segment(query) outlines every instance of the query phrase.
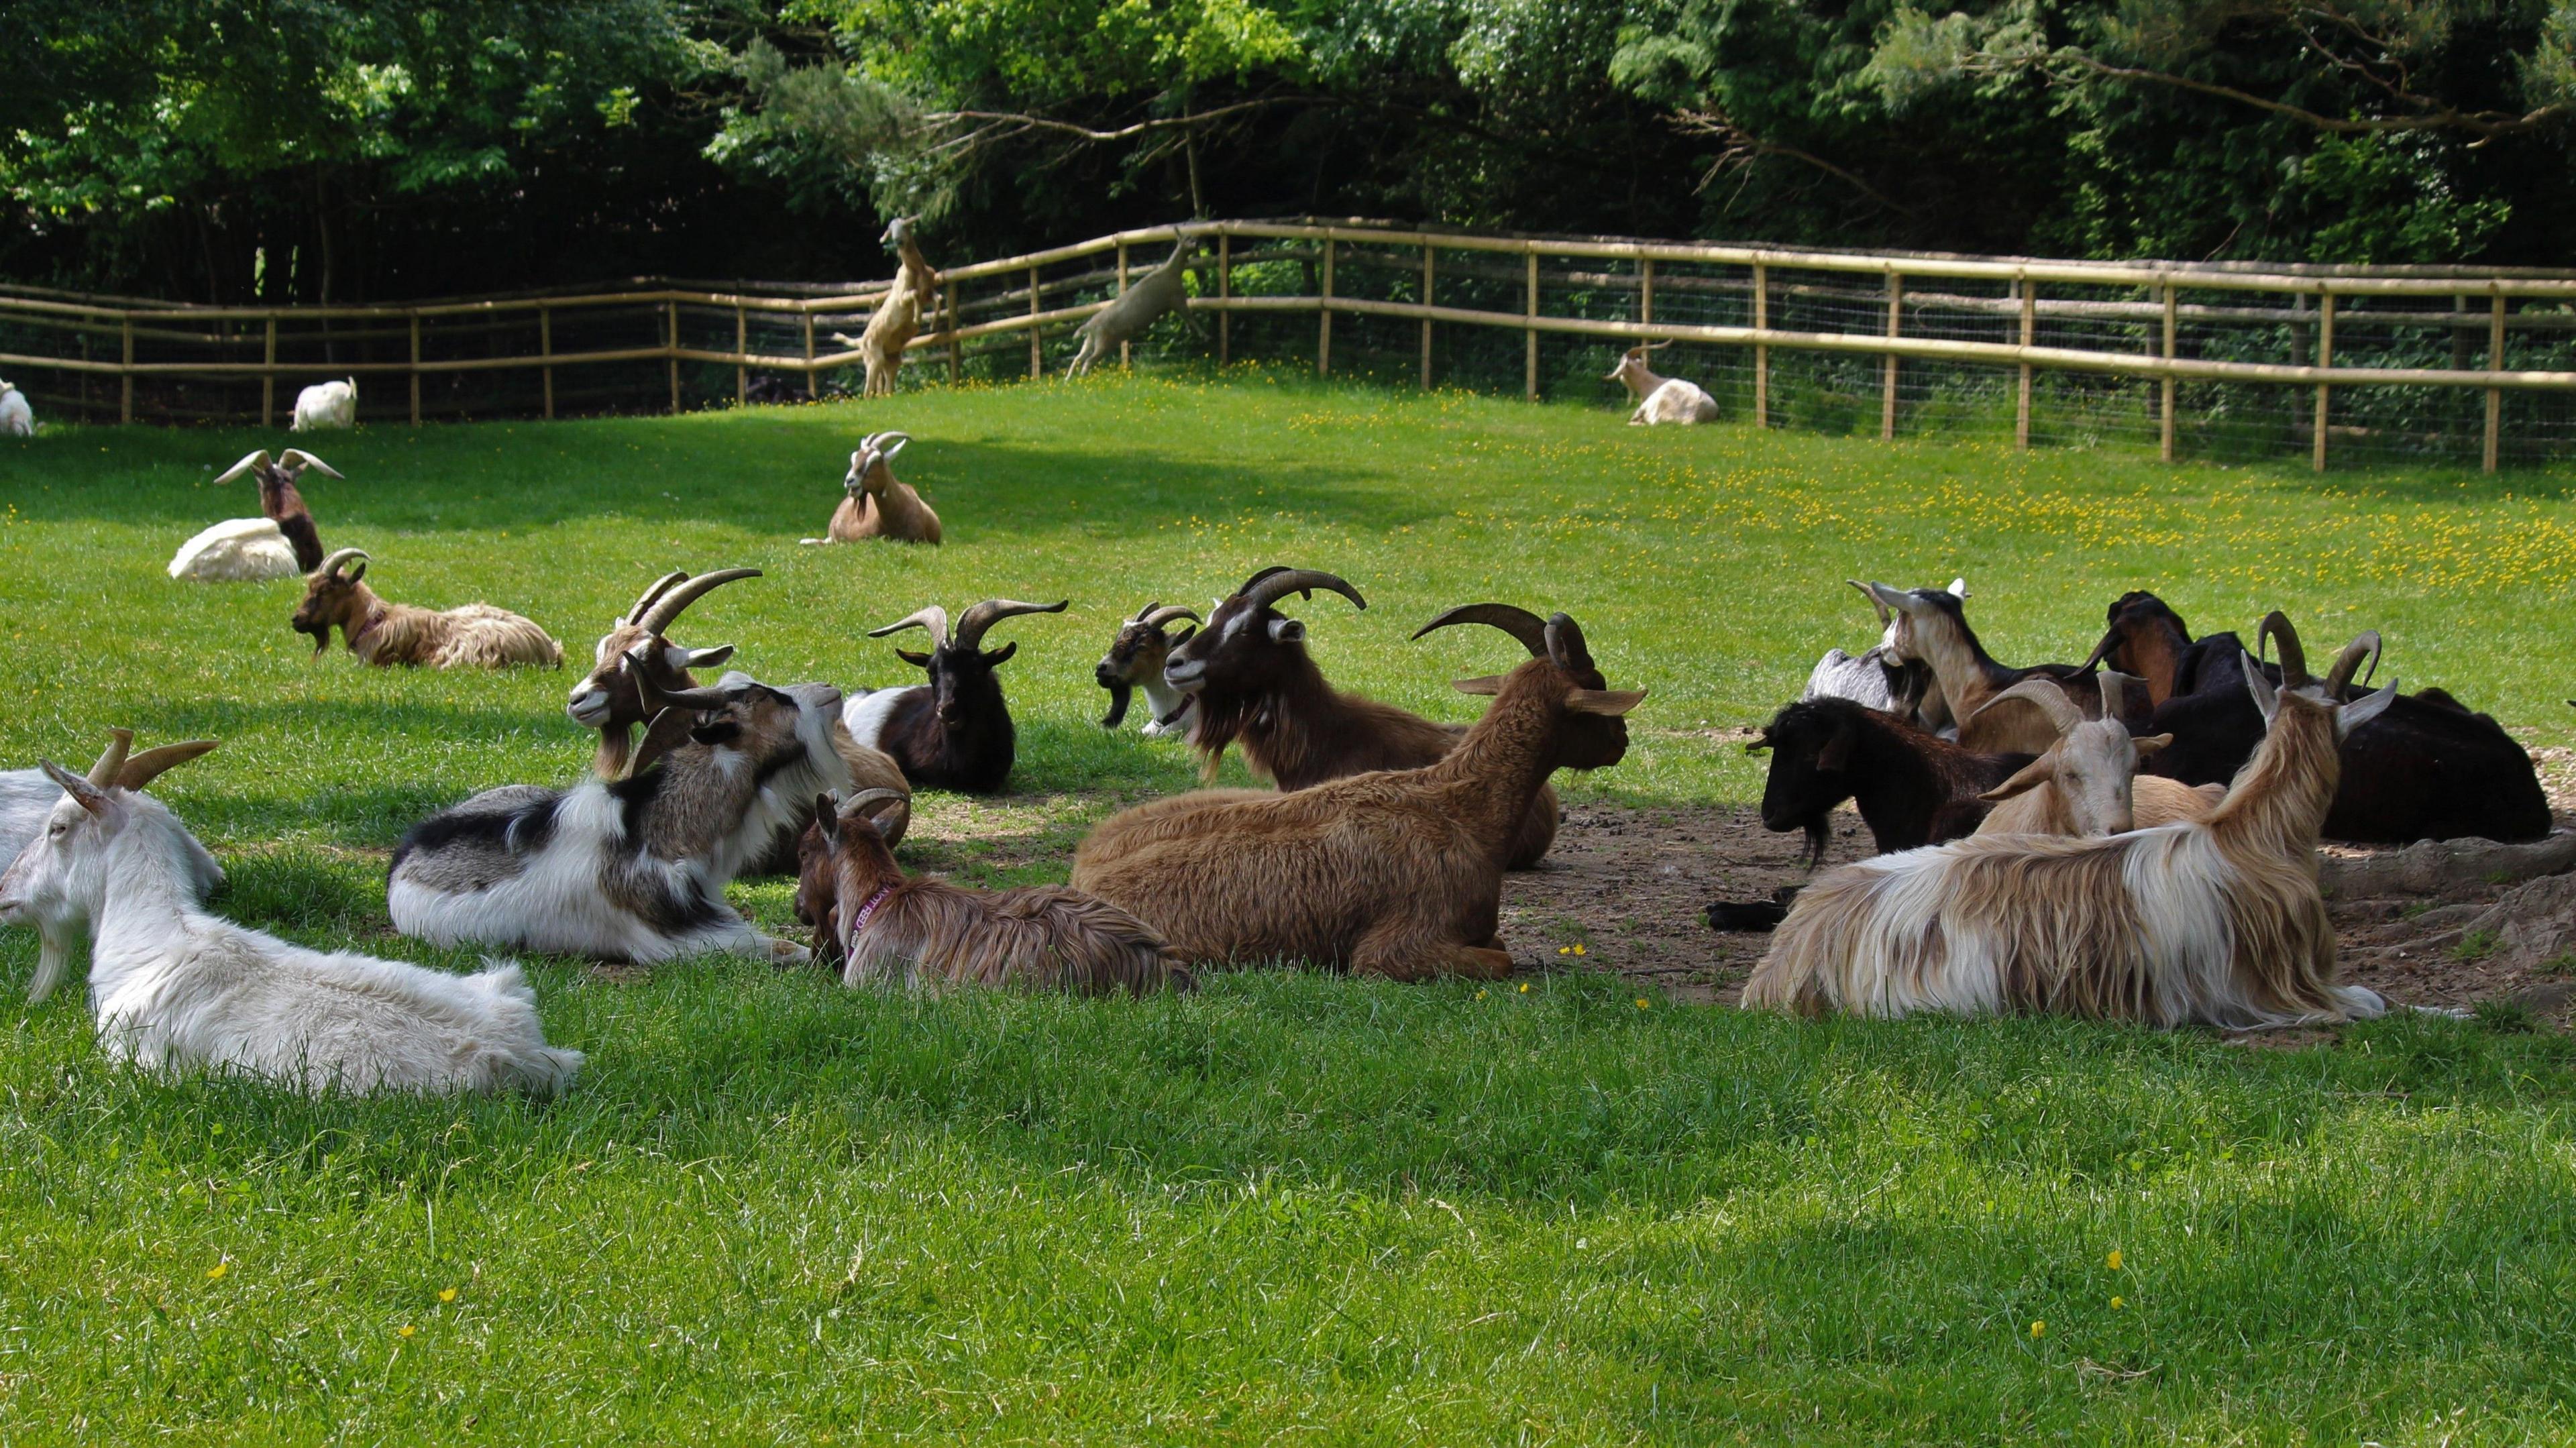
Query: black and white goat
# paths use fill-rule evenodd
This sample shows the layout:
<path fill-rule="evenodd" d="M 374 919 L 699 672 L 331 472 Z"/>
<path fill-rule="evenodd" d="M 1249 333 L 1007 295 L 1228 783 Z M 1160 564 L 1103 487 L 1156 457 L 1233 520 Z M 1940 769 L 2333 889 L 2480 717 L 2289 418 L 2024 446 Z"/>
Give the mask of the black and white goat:
<path fill-rule="evenodd" d="M 1100 722 L 1103 728 L 1117 729 L 1126 717 L 1135 688 L 1144 689 L 1150 712 L 1142 732 L 1147 739 L 1186 733 L 1195 706 L 1193 697 L 1168 685 L 1163 672 L 1171 649 L 1191 637 L 1202 617 L 1186 607 L 1148 602 L 1133 619 L 1126 620 L 1095 671 L 1096 682 L 1112 696 L 1109 712 Z M 1186 619 L 1193 626 L 1174 636 L 1169 629 Z"/>
<path fill-rule="evenodd" d="M 247 475 L 253 476 L 260 490 L 261 517 L 226 520 L 209 526 L 181 544 L 166 569 L 172 579 L 211 582 L 261 581 L 306 574 L 319 567 L 325 556 L 311 514 L 296 484 L 307 469 L 337 480 L 343 476 L 309 452 L 290 448 L 273 459 L 265 448 L 247 455 L 213 481 L 219 485 Z"/>
<path fill-rule="evenodd" d="M 945 610 L 934 604 L 868 634 L 877 639 L 919 626 L 932 634 L 933 648 L 925 653 L 896 648 L 899 658 L 928 672 L 927 684 L 877 690 L 849 698 L 841 715 L 853 741 L 891 756 L 911 786 L 987 794 L 1004 788 L 1015 760 L 1015 730 L 995 670 L 1017 652 L 1017 642 L 987 652 L 980 647 L 985 633 L 1002 619 L 1029 614 L 1063 612 L 1070 601 L 1047 605 L 995 598 L 974 604 L 958 620 L 952 634 Z"/>

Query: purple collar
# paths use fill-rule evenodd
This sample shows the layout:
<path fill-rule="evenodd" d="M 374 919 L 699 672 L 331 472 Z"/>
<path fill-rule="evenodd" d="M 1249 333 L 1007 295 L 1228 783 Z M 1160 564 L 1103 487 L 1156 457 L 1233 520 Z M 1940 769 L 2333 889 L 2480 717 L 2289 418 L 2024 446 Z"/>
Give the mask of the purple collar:
<path fill-rule="evenodd" d="M 880 887 L 860 906 L 844 936 L 844 950 L 848 950 L 860 932 L 866 928 L 875 913 L 895 888 L 893 882 Z"/>

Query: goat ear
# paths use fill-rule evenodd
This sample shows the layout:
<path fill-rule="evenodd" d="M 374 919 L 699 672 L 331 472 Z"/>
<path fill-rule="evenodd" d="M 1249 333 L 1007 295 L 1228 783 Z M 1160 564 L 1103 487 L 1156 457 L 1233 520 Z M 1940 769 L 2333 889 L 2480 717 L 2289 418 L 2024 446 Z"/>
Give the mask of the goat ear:
<path fill-rule="evenodd" d="M 2170 733 L 2139 737 L 2132 740 L 2132 746 L 2138 758 L 2144 759 L 2161 752 L 2172 744 L 2174 736 Z"/>
<path fill-rule="evenodd" d="M 2277 712 L 2278 706 L 2277 688 L 2264 674 L 2257 660 L 2250 654 L 2244 654 L 2241 667 L 2248 691 L 2256 708 L 2268 727 Z"/>
<path fill-rule="evenodd" d="M 2376 718 L 2393 703 L 2397 695 L 2398 683 L 2394 678 L 2389 684 L 2358 700 L 2339 706 L 2336 713 L 2336 738 L 2340 741 Z"/>
<path fill-rule="evenodd" d="M 1169 639 L 1169 647 L 1176 648 L 1188 642 L 1199 631 L 1197 625 L 1193 624 L 1184 627 L 1181 632 Z"/>
<path fill-rule="evenodd" d="M 105 790 L 91 784 L 85 777 L 72 773 L 50 760 L 40 759 L 39 767 L 81 807 L 94 816 L 104 816 L 109 806 L 109 797 Z"/>
<path fill-rule="evenodd" d="M 900 658 L 913 666 L 926 669 L 930 665 L 931 657 L 928 653 L 897 648 L 895 651 Z"/>
<path fill-rule="evenodd" d="M 1270 636 L 1276 642 L 1284 644 L 1300 643 L 1306 638 L 1306 628 L 1302 621 L 1288 618 L 1280 618 L 1272 621 L 1269 627 Z"/>
<path fill-rule="evenodd" d="M 1569 696 L 1566 706 L 1571 713 L 1610 717 L 1624 716 L 1644 701 L 1647 690 L 1609 690 L 1577 689 Z"/>
<path fill-rule="evenodd" d="M 690 731 L 690 738 L 696 742 L 712 746 L 732 743 L 740 737 L 743 731 L 737 721 L 721 719 L 704 724 L 693 726 Z"/>
<path fill-rule="evenodd" d="M 1946 591 L 1952 595 L 1963 600 L 1969 597 L 1969 589 L 1963 576 L 1954 578 L 1948 586 Z"/>
<path fill-rule="evenodd" d="M 679 649 L 679 667 L 687 669 L 709 668 L 724 663 L 736 653 L 736 645 L 728 644 L 702 649 Z"/>
<path fill-rule="evenodd" d="M 1840 726 L 1819 752 L 1815 761 L 1815 768 L 1821 772 L 1839 772 L 1847 768 L 1857 732 L 1846 722 Z"/>
<path fill-rule="evenodd" d="M 1018 647 L 1017 641 L 1013 641 L 999 649 L 984 652 L 981 656 L 985 664 L 989 667 L 999 666 L 1014 656 Z"/>
<path fill-rule="evenodd" d="M 2017 796 L 2053 779 L 2056 769 L 2056 759 L 2053 754 L 2039 757 L 1978 797 L 1985 802 L 1994 803 Z"/>
<path fill-rule="evenodd" d="M 1489 675 L 1469 679 L 1453 680 L 1452 689 L 1463 694 L 1486 696 L 1499 695 L 1505 680 L 1505 675 Z"/>

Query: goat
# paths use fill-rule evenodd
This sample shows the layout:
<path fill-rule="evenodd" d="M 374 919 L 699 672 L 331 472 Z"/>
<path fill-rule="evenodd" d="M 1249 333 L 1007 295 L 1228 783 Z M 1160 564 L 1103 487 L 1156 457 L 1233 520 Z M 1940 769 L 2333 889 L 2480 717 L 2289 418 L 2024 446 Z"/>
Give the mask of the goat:
<path fill-rule="evenodd" d="M 369 554 L 349 547 L 332 553 L 307 578 L 307 595 L 291 618 L 291 628 L 314 638 L 317 659 L 329 647 L 331 628 L 339 626 L 350 652 L 374 666 L 505 667 L 524 664 L 556 668 L 563 662 L 560 645 L 529 619 L 486 604 L 469 604 L 442 611 L 384 601 L 363 583 Z"/>
<path fill-rule="evenodd" d="M 2090 700 L 2073 692 L 2079 668 L 2056 664 L 2011 669 L 1990 657 L 1965 620 L 1961 592 L 1928 589 L 1902 590 L 1872 581 L 1862 589 L 1894 614 L 1888 644 L 1891 656 L 1901 661 L 1921 660 L 1930 666 L 1942 692 L 1944 706 L 1960 723 L 1959 743 L 1979 752 L 2043 753 L 2057 738 L 2047 718 L 2032 711 L 2014 710 L 1972 730 L 1970 723 L 1990 699 L 2024 678 L 2052 679 L 2067 687 L 2079 710 Z"/>
<path fill-rule="evenodd" d="M 312 454 L 291 447 L 276 459 L 265 449 L 250 453 L 213 481 L 220 485 L 250 473 L 259 486 L 262 518 L 220 521 L 194 535 L 179 547 L 166 569 L 170 578 L 197 581 L 257 581 L 305 575 L 320 566 L 324 553 L 310 513 L 295 484 L 307 468 L 337 480 L 343 476 Z"/>
<path fill-rule="evenodd" d="M 0 772 L 0 860 L 14 860 L 45 831 L 64 791 L 41 768 Z M 197 741 L 157 747 L 129 757 L 132 730 L 113 730 L 111 747 L 90 773 L 93 786 L 139 792 L 161 774 L 217 747 L 215 741 Z M 75 912 L 65 913 L 59 900 L 10 911 L 0 909 L 0 924 L 16 918 L 38 930 L 40 957 L 29 987 L 30 1003 L 46 1000 L 65 972 L 71 947 L 85 923 Z M 193 899 L 203 899 L 224 883 L 225 874 L 210 854 L 191 837 L 186 841 L 184 877 Z"/>
<path fill-rule="evenodd" d="M 2255 669 L 2244 674 L 2250 695 L 2267 721 L 2266 739 L 2208 819 L 2096 840 L 1994 835 L 1843 866 L 1808 886 L 1796 900 L 1742 994 L 1745 1007 L 1899 1016 L 1923 1009 L 1965 1015 L 2026 1011 L 2131 1019 L 2157 1026 L 2274 1027 L 2375 1017 L 2387 1008 L 2373 991 L 2335 984 L 2335 935 L 2319 890 L 2315 845 L 2339 772 L 2337 744 L 2395 699 L 2395 684 L 2347 705 L 2335 703 L 2356 662 L 2376 644 L 2356 639 L 2322 682 L 2309 678 L 2295 632 L 2277 611 L 2264 621 L 2263 635 L 2280 637 L 2284 681 L 2276 688 Z"/>
<path fill-rule="evenodd" d="M 1560 612 L 1545 621 L 1509 605 L 1481 604 L 1448 610 L 1424 630 L 1477 621 L 1504 629 L 1534 653 L 1508 675 L 1457 681 L 1453 688 L 1495 700 L 1455 748 L 1424 768 L 1358 774 L 1291 792 L 1204 790 L 1155 800 L 1106 820 L 1077 846 L 1070 883 L 1124 909 L 1160 933 L 1184 961 L 1240 964 L 1297 960 L 1404 980 L 1447 974 L 1499 979 L 1514 967 L 1497 934 L 1502 874 L 1522 823 L 1553 770 L 1607 767 L 1623 757 L 1628 741 L 1623 717 L 1643 700 L 1644 692 L 1608 690 L 1573 619 Z"/>
<path fill-rule="evenodd" d="M 891 755 L 910 786 L 989 794 L 1003 788 L 1015 760 L 1015 730 L 995 670 L 1017 652 L 1016 641 L 996 651 L 981 651 L 982 636 L 1001 619 L 1027 614 L 1063 612 L 1070 600 L 1048 605 L 993 598 L 973 605 L 960 617 L 952 635 L 945 610 L 934 604 L 868 634 L 877 639 L 917 626 L 928 630 L 935 646 L 927 653 L 896 648 L 897 656 L 928 673 L 928 684 L 875 690 L 849 699 L 842 719 L 855 742 Z"/>
<path fill-rule="evenodd" d="M 863 439 L 862 447 L 851 454 L 849 469 L 844 480 L 845 496 L 830 520 L 826 537 L 800 539 L 804 545 L 821 545 L 877 539 L 938 545 L 942 540 L 940 519 L 915 489 L 892 476 L 890 461 L 912 440 L 901 432 L 882 432 Z"/>
<path fill-rule="evenodd" d="M 2329 839 L 2381 843 L 2473 837 L 2520 842 L 2544 837 L 2553 825 L 2549 804 L 2528 752 L 2489 716 L 2470 711 L 2441 689 L 2401 697 L 2342 743 L 2340 783 L 2320 830 Z M 2175 744 L 2146 765 L 2148 772 L 2194 785 L 2229 779 L 2263 738 L 2263 720 L 2243 691 L 2248 667 L 2275 683 L 2278 673 L 2250 659 L 2232 632 L 2191 640 L 2180 616 L 2151 593 L 2130 593 L 2112 605 L 2109 630 L 2093 657 L 2145 672 L 2151 693 L 2163 692 L 2146 727 L 2173 736 Z"/>
<path fill-rule="evenodd" d="M 1357 773 L 1425 767 L 1446 755 L 1467 731 L 1353 694 L 1338 692 L 1326 682 L 1305 647 L 1306 625 L 1278 614 L 1273 606 L 1293 593 L 1309 598 L 1317 587 L 1339 593 L 1364 610 L 1367 604 L 1354 587 L 1334 574 L 1272 567 L 1254 573 L 1233 595 L 1217 602 L 1203 628 L 1171 650 L 1164 667 L 1165 683 L 1190 697 L 1195 707 L 1189 741 L 1203 756 L 1202 783 L 1213 781 L 1227 745 L 1239 742 L 1252 775 L 1291 792 Z M 1559 819 L 1556 794 L 1543 784 L 1513 842 L 1509 868 L 1532 869 L 1550 847 Z"/>
<path fill-rule="evenodd" d="M 862 397 L 892 396 L 896 391 L 899 372 L 924 316 L 937 313 L 939 274 L 927 261 L 912 232 L 916 217 L 894 217 L 879 240 L 899 251 L 899 266 L 896 274 L 858 339 L 837 332 L 834 339 L 860 352 L 865 374 Z"/>
<path fill-rule="evenodd" d="M 1144 688 L 1150 711 L 1142 732 L 1147 739 L 1185 733 L 1192 724 L 1195 699 L 1169 686 L 1163 674 L 1171 647 L 1190 638 L 1196 628 L 1184 630 L 1177 641 L 1166 631 L 1171 625 L 1186 619 L 1194 626 L 1204 621 L 1189 608 L 1150 602 L 1132 619 L 1126 620 L 1095 671 L 1096 682 L 1112 696 L 1108 714 L 1100 721 L 1103 728 L 1118 729 L 1128 711 L 1135 687 Z"/>
<path fill-rule="evenodd" d="M 355 427 L 356 386 L 352 376 L 344 381 L 331 381 L 304 388 L 298 394 L 289 431 L 343 430 Z"/>
<path fill-rule="evenodd" d="M 1144 333 L 1167 312 L 1186 307 L 1185 262 L 1194 245 L 1190 238 L 1180 237 L 1166 262 L 1137 278 L 1125 290 L 1075 328 L 1080 344 L 1068 370 L 1067 378 L 1086 375 L 1100 358 Z"/>
<path fill-rule="evenodd" d="M 1779 833 L 1802 828 L 1808 839 L 1800 864 L 1811 870 L 1821 863 L 1829 838 L 1826 816 L 1846 799 L 1854 801 L 1880 852 L 1904 851 L 1973 833 L 1990 808 L 1981 797 L 2029 764 L 2035 756 L 2025 753 L 1979 753 L 1942 739 L 1893 716 L 1841 698 L 1799 701 L 1780 710 L 1745 750 L 1772 753 L 1759 815 L 1765 828 Z"/>
<path fill-rule="evenodd" d="M 1628 419 L 1629 425 L 1699 424 L 1719 421 L 1720 413 L 1717 404 L 1702 388 L 1686 380 L 1662 377 L 1647 366 L 1647 353 L 1669 346 L 1670 342 L 1637 345 L 1627 350 L 1605 380 L 1622 382 L 1636 403 Z"/>
<path fill-rule="evenodd" d="M 805 949 L 761 934 L 725 903 L 724 887 L 826 788 L 847 777 L 833 745 L 840 691 L 825 683 L 780 690 L 746 680 L 700 689 L 661 691 L 638 662 L 635 678 L 654 717 L 621 780 L 592 780 L 564 791 L 511 785 L 480 793 L 415 825 L 398 845 L 389 871 L 388 904 L 396 930 L 445 946 L 468 942 L 645 964 L 692 953 L 722 951 L 787 965 L 808 958 Z"/>
<path fill-rule="evenodd" d="M 2060 737 L 2050 749 L 1979 798 L 1995 805 L 1974 833 L 1981 835 L 2016 833 L 2098 837 L 2206 817 L 2226 795 L 2216 783 L 2193 788 L 2171 779 L 2138 773 L 2139 763 L 2172 743 L 2168 734 L 2133 738 L 2118 717 L 2129 676 L 2106 671 L 2098 676 L 2106 715 L 2088 721 L 2054 682 L 2035 679 L 2020 681 L 1988 704 L 1989 710 L 2022 700 L 2044 712 Z"/>
<path fill-rule="evenodd" d="M 829 795 L 815 801 L 815 821 L 803 838 L 796 905 L 798 917 L 814 929 L 816 958 L 841 969 L 846 985 L 879 984 L 907 988 L 971 985 L 1094 994 L 1123 990 L 1136 996 L 1164 987 L 1189 990 L 1194 982 L 1153 931 L 1129 914 L 1078 890 L 1053 885 L 980 892 L 904 876 L 869 807 L 902 797 L 895 791 L 863 790 L 837 805 Z"/>
<path fill-rule="evenodd" d="M 124 785 L 132 770 L 123 733 L 85 779 L 46 760 L 40 767 L 66 797 L 52 809 L 44 835 L 26 847 L 0 877 L 0 913 L 86 923 L 92 935 L 90 983 L 100 1042 L 110 1056 L 149 1069 L 234 1069 L 309 1091 L 562 1091 L 582 1064 L 582 1053 L 548 1046 L 519 966 L 493 961 L 485 972 L 463 977 L 354 953 L 314 951 L 213 916 L 200 909 L 202 847 L 163 804 Z"/>
<path fill-rule="evenodd" d="M 1947 709 L 1929 665 L 1919 660 L 1900 660 L 1893 655 L 1892 611 L 1857 580 L 1846 580 L 1872 604 L 1882 630 L 1881 641 L 1857 657 L 1831 647 L 1812 669 L 1800 699 L 1843 698 L 1916 722 L 1936 732 L 1949 724 Z M 1964 579 L 1954 579 L 1950 591 L 1965 598 Z"/>
<path fill-rule="evenodd" d="M 31 407 L 27 398 L 14 384 L 0 379 L 0 436 L 33 437 L 35 426 Z"/>

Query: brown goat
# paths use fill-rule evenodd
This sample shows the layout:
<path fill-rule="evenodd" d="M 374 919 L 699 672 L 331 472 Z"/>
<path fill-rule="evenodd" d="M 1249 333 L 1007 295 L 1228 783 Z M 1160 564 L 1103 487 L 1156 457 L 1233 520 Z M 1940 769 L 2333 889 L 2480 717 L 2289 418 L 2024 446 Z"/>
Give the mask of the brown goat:
<path fill-rule="evenodd" d="M 2043 753 L 2055 743 L 2057 734 L 2048 718 L 2035 709 L 2012 709 L 1980 721 L 1979 712 L 2003 691 L 2026 678 L 2046 678 L 2061 685 L 2077 708 L 2093 718 L 2100 708 L 2093 683 L 2075 683 L 2081 671 L 2074 666 L 2050 664 L 2016 669 L 1993 660 L 1966 622 L 1960 596 L 1941 589 L 1900 590 L 1873 581 L 1862 586 L 1873 600 L 1894 612 L 1887 646 L 1898 661 L 1919 660 L 1931 665 L 1949 711 L 1960 722 L 1959 744 L 1982 753 Z"/>
<path fill-rule="evenodd" d="M 865 370 L 863 397 L 893 396 L 899 371 L 925 316 L 937 314 L 939 273 L 927 262 L 913 235 L 911 217 L 894 218 L 881 237 L 881 243 L 897 247 L 900 260 L 896 276 L 858 339 L 835 333 L 836 339 L 860 352 Z"/>
<path fill-rule="evenodd" d="M 732 643 L 696 650 L 669 641 L 667 631 L 685 610 L 717 588 L 734 581 L 762 576 L 757 568 L 725 568 L 696 577 L 681 571 L 669 572 L 645 590 L 595 646 L 595 669 L 571 688 L 566 713 L 575 722 L 600 734 L 593 767 L 602 779 L 618 779 L 626 773 L 635 728 L 651 718 L 639 690 L 638 674 L 649 674 L 651 683 L 666 694 L 698 687 L 690 670 L 723 664 L 736 652 Z"/>
<path fill-rule="evenodd" d="M 1116 729 L 1126 716 L 1135 688 L 1144 689 L 1151 710 L 1143 732 L 1149 739 L 1187 731 L 1194 706 L 1192 697 L 1173 690 L 1163 677 L 1170 650 L 1196 630 L 1184 629 L 1177 641 L 1167 630 L 1184 619 L 1194 626 L 1204 621 L 1189 608 L 1150 602 L 1132 619 L 1126 620 L 1094 672 L 1097 683 L 1111 694 L 1110 712 L 1100 721 L 1103 728 Z"/>
<path fill-rule="evenodd" d="M 1302 961 L 1406 980 L 1449 974 L 1500 979 L 1514 966 L 1497 935 L 1501 878 L 1511 841 L 1548 776 L 1557 768 L 1593 769 L 1618 762 L 1628 745 L 1623 716 L 1643 699 L 1643 691 L 1608 691 L 1573 620 L 1560 612 L 1547 621 L 1508 605 L 1484 604 L 1449 610 L 1428 627 L 1483 621 L 1513 634 L 1535 655 L 1508 675 L 1458 681 L 1460 692 L 1496 696 L 1487 713 L 1446 756 L 1421 769 L 1364 773 L 1285 794 L 1213 789 L 1159 800 L 1112 816 L 1077 847 L 1071 883 L 1127 910 L 1160 932 L 1186 961 L 1240 964 Z"/>
<path fill-rule="evenodd" d="M 850 455 L 850 466 L 844 480 L 845 497 L 834 512 L 825 537 L 799 540 L 808 546 L 880 539 L 938 545 L 942 540 L 941 520 L 915 489 L 895 478 L 889 464 L 911 440 L 907 434 L 889 431 L 864 437 L 861 448 Z"/>
<path fill-rule="evenodd" d="M 1192 698 L 1196 717 L 1189 740 L 1203 755 L 1202 782 L 1213 781 L 1227 745 L 1240 742 L 1249 772 L 1289 792 L 1368 771 L 1412 769 L 1432 764 L 1446 755 L 1467 732 L 1464 727 L 1439 724 L 1405 710 L 1331 688 L 1305 648 L 1306 625 L 1278 614 L 1272 606 L 1294 592 L 1309 598 L 1317 587 L 1341 594 L 1363 610 L 1367 604 L 1354 587 L 1334 574 L 1273 567 L 1256 572 L 1229 598 L 1219 601 L 1202 630 L 1173 648 L 1164 667 L 1165 682 Z M 1552 843 L 1559 816 L 1554 790 L 1542 786 L 1513 837 L 1508 869 L 1533 869 Z"/>
<path fill-rule="evenodd" d="M 351 547 L 331 554 L 307 577 L 307 595 L 292 617 L 292 628 L 314 638 L 316 658 L 328 648 L 332 626 L 340 627 L 350 651 L 372 666 L 504 667 L 522 664 L 561 667 L 561 646 L 529 619 L 489 605 L 469 604 L 441 612 L 383 600 L 363 583 L 369 554 Z"/>
<path fill-rule="evenodd" d="M 837 805 L 829 795 L 816 799 L 814 821 L 800 844 L 797 916 L 814 929 L 816 958 L 841 967 L 845 985 L 879 984 L 911 988 L 966 985 L 1095 994 L 1193 988 L 1193 979 L 1152 930 L 1129 914 L 1078 890 L 1054 885 L 985 892 L 904 876 L 870 807 L 901 798 L 894 790 L 868 789 Z"/>
<path fill-rule="evenodd" d="M 289 448 L 274 461 L 266 449 L 250 453 L 213 481 L 220 484 L 251 473 L 259 486 L 263 516 L 274 522 L 294 553 L 297 569 L 308 574 L 320 565 L 324 555 L 311 514 L 296 485 L 298 477 L 308 469 L 337 480 L 343 476 L 310 452 Z"/>

